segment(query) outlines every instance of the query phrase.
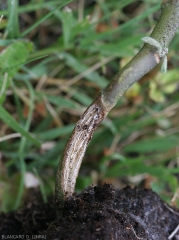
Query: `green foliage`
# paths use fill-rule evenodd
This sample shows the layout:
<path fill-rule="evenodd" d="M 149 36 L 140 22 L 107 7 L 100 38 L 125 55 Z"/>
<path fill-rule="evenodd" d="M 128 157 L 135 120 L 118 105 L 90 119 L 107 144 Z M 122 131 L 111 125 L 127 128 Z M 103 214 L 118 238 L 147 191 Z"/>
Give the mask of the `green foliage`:
<path fill-rule="evenodd" d="M 164 102 L 167 94 L 171 94 L 176 91 L 177 86 L 178 82 L 179 71 L 178 69 L 174 69 L 172 70 L 168 70 L 166 74 L 164 75 L 163 75 L 159 73 L 153 78 L 155 79 L 151 79 L 150 84 L 150 98 L 157 102 Z"/>
<path fill-rule="evenodd" d="M 13 76 L 18 70 L 21 65 L 25 64 L 29 53 L 30 52 L 33 50 L 33 46 L 32 42 L 22 40 L 18 40 L 16 41 L 8 46 L 8 47 L 1 52 L 0 57 L 0 74 L 4 74 L 6 71 L 10 77 L 14 77 Z"/>
<path fill-rule="evenodd" d="M 124 150 L 124 151 L 129 152 L 134 152 L 136 151 L 141 153 L 156 152 L 154 151 L 161 152 L 161 151 L 163 152 L 167 151 L 173 148 L 178 146 L 179 142 L 178 138 L 175 136 L 167 136 L 165 137 L 157 137 L 144 140 L 140 140 L 137 142 L 125 147 Z"/>
<path fill-rule="evenodd" d="M 12 0 L 7 0 L 8 2 L 8 15 L 9 17 L 6 29 L 6 32 L 9 38 L 15 38 L 19 36 L 19 29 L 18 12 L 18 0 L 16 0 L 10 1 Z"/>
<path fill-rule="evenodd" d="M 69 8 L 67 7 L 62 11 L 61 16 L 62 25 L 63 35 L 63 39 L 65 48 L 68 48 L 72 38 L 73 31 L 73 27 L 75 24 L 76 19 L 73 16 L 72 10 Z"/>
<path fill-rule="evenodd" d="M 0 185 L 4 186 L 0 193 L 1 210 L 8 211 L 19 207 L 24 196 L 24 184 L 27 172 L 31 172 L 39 179 L 40 187 L 44 201 L 46 201 L 46 194 L 53 194 L 57 165 L 67 140 L 80 116 L 97 94 L 138 51 L 142 45 L 141 39 L 154 27 L 159 8 L 159 2 L 153 0 L 137 1 L 131 0 L 85 1 L 85 7 L 77 1 L 61 1 L 57 0 L 31 1 L 27 4 L 19 5 L 17 0 L 7 2 L 7 8 L 0 11 L 0 16 L 3 15 L 0 25 L 2 33 L 0 39 L 0 151 L 2 166 L 0 170 Z M 169 203 L 178 187 L 178 147 L 179 143 L 178 110 L 179 97 L 177 92 L 179 67 L 178 47 L 179 35 L 177 34 L 169 49 L 168 64 L 169 71 L 164 75 L 156 69 L 131 88 L 103 122 L 95 134 L 87 152 L 77 183 L 77 191 L 92 183 L 117 181 L 119 187 L 125 184 L 150 187 L 162 196 Z M 11 191 L 16 201 L 10 201 Z"/>
<path fill-rule="evenodd" d="M 30 141 L 37 145 L 38 146 L 40 146 L 40 144 L 38 140 L 37 140 L 33 137 L 26 131 L 25 131 L 23 127 L 19 125 L 17 121 L 14 120 L 14 118 L 12 118 L 10 114 L 1 106 L 0 107 L 0 119 L 10 127 L 15 130 L 15 131 L 20 133 L 21 135 L 25 137 Z"/>
<path fill-rule="evenodd" d="M 26 63 L 29 52 L 31 52 L 33 50 L 33 46 L 32 42 L 28 41 L 21 40 L 17 40 L 11 44 L 1 52 L 0 57 L 0 90 L 1 88 L 0 97 L 0 103 L 2 103 L 5 99 L 5 92 L 7 88 L 8 88 L 10 84 L 10 80 L 20 68 L 20 66 Z"/>

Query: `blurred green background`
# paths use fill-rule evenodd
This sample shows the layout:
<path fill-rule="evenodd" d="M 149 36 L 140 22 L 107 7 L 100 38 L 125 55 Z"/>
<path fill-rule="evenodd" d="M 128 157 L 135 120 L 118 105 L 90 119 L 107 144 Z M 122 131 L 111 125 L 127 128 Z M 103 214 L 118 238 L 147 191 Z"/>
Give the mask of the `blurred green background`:
<path fill-rule="evenodd" d="M 82 0 L 76 1 L 60 0 L 0 0 L 0 7 L 0 149 L 0 210 L 7 212 L 18 208 L 23 202 L 30 186 L 38 186 L 45 202 L 54 192 L 54 185 L 57 166 L 67 140 L 75 124 L 86 108 L 115 75 L 139 50 L 143 44 L 141 38 L 150 34 L 160 14 L 160 1 L 154 0 L 135 1 L 131 0 L 95 0 Z M 166 201 L 174 206 L 179 206 L 179 120 L 179 31 L 170 45 L 168 57 L 168 70 L 166 74 L 162 74 L 159 66 L 131 87 L 110 113 L 97 130 L 89 146 L 82 165 L 76 187 L 77 193 L 90 184 L 112 183 L 115 188 L 121 188 L 127 185 L 151 188 L 156 192 Z"/>

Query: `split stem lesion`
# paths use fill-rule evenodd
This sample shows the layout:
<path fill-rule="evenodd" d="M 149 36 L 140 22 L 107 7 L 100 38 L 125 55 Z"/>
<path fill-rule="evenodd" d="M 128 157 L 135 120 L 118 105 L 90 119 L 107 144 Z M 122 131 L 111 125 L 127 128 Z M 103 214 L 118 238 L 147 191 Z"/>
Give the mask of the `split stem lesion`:
<path fill-rule="evenodd" d="M 77 123 L 69 140 L 66 145 L 63 155 L 62 160 L 59 164 L 58 169 L 56 180 L 56 201 L 57 205 L 61 206 L 63 201 L 68 197 L 72 196 L 75 187 L 76 181 L 83 157 L 85 153 L 87 147 L 93 135 L 93 134 L 97 127 L 104 118 L 105 115 L 103 107 L 99 96 L 87 109 L 81 117 Z"/>

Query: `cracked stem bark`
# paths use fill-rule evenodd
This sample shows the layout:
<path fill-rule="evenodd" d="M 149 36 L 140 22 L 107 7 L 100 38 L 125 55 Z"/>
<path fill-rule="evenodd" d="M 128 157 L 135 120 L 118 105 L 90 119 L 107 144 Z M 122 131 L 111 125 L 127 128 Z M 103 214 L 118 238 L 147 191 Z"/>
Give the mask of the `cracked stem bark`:
<path fill-rule="evenodd" d="M 57 207 L 57 212 L 63 208 L 64 200 L 73 195 L 76 181 L 83 157 L 87 147 L 97 127 L 108 113 L 115 105 L 117 102 L 123 95 L 128 88 L 156 66 L 162 60 L 159 55 L 156 48 L 148 44 L 145 44 L 138 53 L 115 77 L 108 85 L 105 89 L 100 92 L 95 100 L 86 110 L 77 123 L 67 143 L 63 154 L 57 170 L 55 190 L 55 199 Z M 150 37 L 154 38 L 161 44 L 163 49 L 168 47 L 175 34 L 179 24 L 179 0 L 163 0 L 161 6 L 161 15 Z"/>

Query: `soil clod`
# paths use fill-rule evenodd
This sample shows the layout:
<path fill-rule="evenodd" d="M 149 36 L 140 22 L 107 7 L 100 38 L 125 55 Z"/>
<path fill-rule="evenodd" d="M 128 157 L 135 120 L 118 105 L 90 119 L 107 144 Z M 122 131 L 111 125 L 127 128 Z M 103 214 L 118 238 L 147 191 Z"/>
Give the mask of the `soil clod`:
<path fill-rule="evenodd" d="M 80 194 L 68 199 L 65 203 L 63 214 L 60 220 L 56 221 L 55 207 L 52 200 L 48 204 L 36 203 L 19 211 L 0 216 L 0 234 L 45 234 L 47 239 L 72 240 L 106 240 L 110 239 L 117 240 L 135 240 L 139 239 L 148 240 L 167 240 L 175 230 L 179 224 L 179 211 L 174 209 L 170 211 L 171 207 L 169 207 L 162 201 L 158 195 L 151 190 L 127 187 L 121 190 L 114 190 L 111 185 L 106 184 L 102 187 L 89 187 Z M 179 239 L 179 232 L 176 232 L 172 239 L 177 240 Z"/>

